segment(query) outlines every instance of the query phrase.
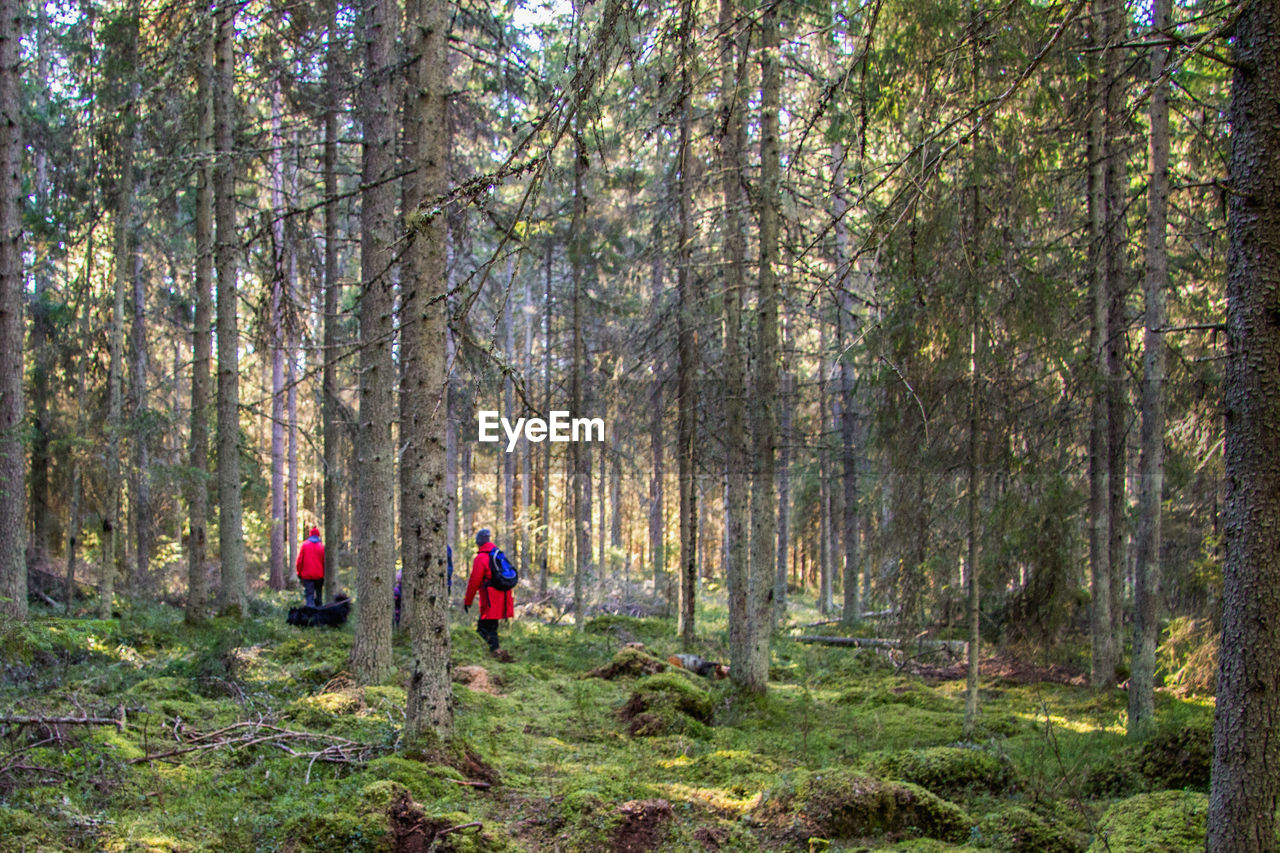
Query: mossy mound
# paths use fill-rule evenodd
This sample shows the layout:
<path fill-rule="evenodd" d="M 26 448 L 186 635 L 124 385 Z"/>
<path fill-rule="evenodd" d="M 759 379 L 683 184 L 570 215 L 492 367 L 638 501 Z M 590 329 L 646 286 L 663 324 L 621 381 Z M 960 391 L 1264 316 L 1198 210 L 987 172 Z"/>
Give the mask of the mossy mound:
<path fill-rule="evenodd" d="M 1007 757 L 998 755 L 983 749 L 941 746 L 929 748 L 877 753 L 869 757 L 864 766 L 867 772 L 875 776 L 914 783 L 942 796 L 978 791 L 1001 793 L 1012 787 L 1014 779 L 1012 764 Z"/>
<path fill-rule="evenodd" d="M 669 667 L 667 663 L 637 648 L 627 647 L 616 653 L 610 663 L 592 670 L 585 675 L 589 677 L 611 680 L 623 677 L 643 677 L 663 672 Z"/>
<path fill-rule="evenodd" d="M 810 834 L 832 839 L 854 839 L 895 835 L 901 837 L 926 837 L 956 843 L 969 839 L 973 822 L 961 808 L 916 785 L 884 780 L 843 769 L 829 769 L 815 772 L 801 772 L 797 778 L 791 810 L 811 827 Z"/>
<path fill-rule="evenodd" d="M 856 687 L 841 693 L 837 700 L 838 704 L 860 706 L 864 708 L 899 705 L 904 705 L 924 710 L 935 711 L 951 711 L 957 706 L 956 701 L 940 694 L 921 683 L 908 681 L 890 685 L 876 684 L 872 686 Z"/>
<path fill-rule="evenodd" d="M 1184 725 L 1162 727 L 1143 743 L 1137 755 L 1136 768 L 1148 781 L 1152 789 L 1170 789 L 1193 788 L 1197 790 L 1208 790 L 1213 753 L 1212 744 L 1212 720 L 1205 718 Z"/>
<path fill-rule="evenodd" d="M 683 734 L 702 735 L 712 719 L 713 703 L 707 691 L 695 685 L 686 677 L 676 672 L 663 672 L 643 679 L 637 683 L 627 702 L 618 713 L 631 735 L 640 736 Z"/>
<path fill-rule="evenodd" d="M 1097 834 L 1087 853 L 1198 853 L 1204 846 L 1208 800 L 1205 794 L 1188 791 L 1161 791 L 1153 793 L 1140 794 L 1112 805 L 1099 821 Z"/>
<path fill-rule="evenodd" d="M 756 753 L 740 750 L 718 750 L 696 757 L 687 765 L 686 774 L 691 780 L 727 788 L 741 783 L 745 780 L 767 777 L 777 772 L 777 765 L 773 760 Z"/>
<path fill-rule="evenodd" d="M 588 620 L 584 627 L 585 633 L 612 636 L 623 642 L 644 641 L 652 642 L 670 636 L 670 624 L 666 620 L 644 619 L 618 614 L 605 614 Z"/>
<path fill-rule="evenodd" d="M 1081 853 L 1089 841 L 1081 833 L 1048 820 L 1023 807 L 1011 806 L 983 817 L 979 824 L 976 841 L 983 846 L 996 849 L 1005 853 Z"/>

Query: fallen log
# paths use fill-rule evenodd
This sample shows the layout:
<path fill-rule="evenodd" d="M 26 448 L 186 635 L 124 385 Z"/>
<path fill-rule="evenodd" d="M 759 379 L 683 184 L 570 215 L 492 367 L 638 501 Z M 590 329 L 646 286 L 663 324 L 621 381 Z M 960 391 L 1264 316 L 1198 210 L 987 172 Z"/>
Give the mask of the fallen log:
<path fill-rule="evenodd" d="M 964 654 L 967 644 L 964 640 L 902 640 L 887 638 L 870 638 L 814 635 L 803 635 L 796 638 L 799 642 L 846 647 L 881 648 L 897 649 L 902 648 L 917 648 L 942 649 L 953 655 L 958 656 Z"/>

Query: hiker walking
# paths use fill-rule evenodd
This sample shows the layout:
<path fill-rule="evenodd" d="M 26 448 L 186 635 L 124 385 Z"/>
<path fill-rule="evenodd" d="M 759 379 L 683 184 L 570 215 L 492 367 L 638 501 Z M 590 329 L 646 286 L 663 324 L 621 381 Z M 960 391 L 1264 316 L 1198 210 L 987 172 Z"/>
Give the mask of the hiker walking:
<path fill-rule="evenodd" d="M 474 559 L 464 601 L 464 611 L 468 611 L 478 593 L 480 598 L 479 617 L 476 630 L 488 644 L 492 656 L 503 661 L 511 660 L 510 654 L 500 648 L 498 630 L 499 620 L 512 618 L 515 612 L 512 589 L 498 590 L 492 585 L 493 573 L 491 554 L 497 549 L 490 539 L 490 530 L 482 529 L 476 533 L 475 541 L 479 551 Z"/>
<path fill-rule="evenodd" d="M 324 547 L 317 527 L 312 527 L 306 540 L 302 543 L 297 556 L 295 568 L 297 576 L 302 583 L 306 605 L 313 607 L 323 606 L 324 566 Z"/>

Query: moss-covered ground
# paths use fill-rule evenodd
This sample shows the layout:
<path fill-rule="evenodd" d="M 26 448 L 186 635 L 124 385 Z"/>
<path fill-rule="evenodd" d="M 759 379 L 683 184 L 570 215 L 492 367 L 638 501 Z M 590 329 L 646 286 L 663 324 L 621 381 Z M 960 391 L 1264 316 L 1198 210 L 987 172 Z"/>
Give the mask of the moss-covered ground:
<path fill-rule="evenodd" d="M 1158 695 L 1159 735 L 1143 748 L 1125 741 L 1123 692 L 1000 676 L 984 677 L 979 734 L 962 739 L 963 681 L 920 676 L 871 650 L 805 645 L 780 638 L 773 643 L 770 688 L 765 698 L 736 697 L 730 684 L 656 666 L 679 649 L 671 621 L 600 615 L 580 634 L 570 625 L 517 621 L 502 628 L 512 663 L 495 662 L 461 613 L 453 625 L 453 663 L 484 668 L 487 678 L 455 686 L 458 745 L 426 753 L 401 744 L 405 694 L 398 675 L 382 685 L 357 687 L 345 672 L 352 628 L 300 630 L 283 623 L 288 598 L 255 600 L 250 618 L 186 627 L 177 610 L 155 607 L 125 610 L 119 619 L 101 621 L 36 614 L 29 626 L 0 626 L 0 790 L 0 851 L 368 851 L 913 850 L 1108 851 L 1200 849 L 1210 703 Z M 726 661 L 723 608 L 713 603 L 700 612 L 698 653 Z M 629 650 L 611 673 L 608 665 L 627 643 L 644 643 L 643 660 Z M 407 637 L 397 634 L 394 651 L 403 674 L 409 653 Z M 1167 838 L 1154 848 L 1143 821 L 1168 827 Z M 92 718 L 97 723 L 52 722 L 59 718 Z"/>

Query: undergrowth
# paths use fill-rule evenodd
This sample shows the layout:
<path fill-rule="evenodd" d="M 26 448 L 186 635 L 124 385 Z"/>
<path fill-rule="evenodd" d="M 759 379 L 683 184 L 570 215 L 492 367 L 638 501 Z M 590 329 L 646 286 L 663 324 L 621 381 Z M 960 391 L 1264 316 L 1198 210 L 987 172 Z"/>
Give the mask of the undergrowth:
<path fill-rule="evenodd" d="M 962 740 L 963 682 L 923 680 L 873 650 L 804 645 L 781 637 L 773 643 L 768 694 L 754 700 L 736 695 L 730 684 L 670 669 L 653 675 L 652 664 L 680 651 L 672 620 L 600 615 L 578 633 L 571 625 L 515 621 L 502 629 L 515 663 L 494 662 L 470 621 L 458 613 L 453 632 L 454 666 L 484 666 L 489 679 L 455 686 L 457 744 L 426 755 L 402 745 L 408 637 L 396 634 L 397 675 L 382 685 L 356 686 L 345 669 L 352 628 L 301 630 L 284 624 L 284 596 L 257 600 L 249 618 L 186 626 L 180 612 L 159 606 L 126 608 L 117 620 L 69 619 L 36 611 L 31 624 L 0 627 L 0 707 L 11 721 L 0 725 L 0 851 L 396 851 L 433 837 L 435 850 L 1048 850 L 1080 853 L 1105 835 L 1111 853 L 1127 849 L 1115 802 L 1171 787 L 1201 791 L 1210 706 L 1161 693 L 1157 713 L 1165 725 L 1145 748 L 1124 740 L 1124 695 L 1059 684 L 984 681 L 978 738 Z M 700 611 L 699 654 L 727 661 L 723 604 Z M 626 643 L 644 643 L 648 670 L 606 667 Z M 1200 800 L 1175 801 L 1191 815 Z"/>

